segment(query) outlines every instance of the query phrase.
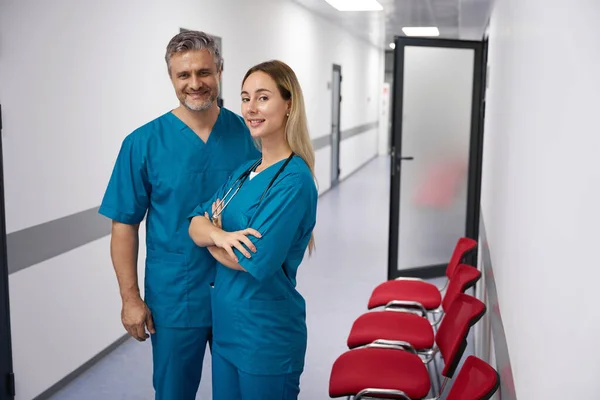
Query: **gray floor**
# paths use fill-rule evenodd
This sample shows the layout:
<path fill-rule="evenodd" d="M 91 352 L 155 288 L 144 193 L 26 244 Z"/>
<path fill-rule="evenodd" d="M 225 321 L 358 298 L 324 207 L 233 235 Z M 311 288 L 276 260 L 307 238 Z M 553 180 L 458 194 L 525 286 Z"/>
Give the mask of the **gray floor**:
<path fill-rule="evenodd" d="M 305 296 L 307 304 L 308 346 L 305 371 L 301 379 L 301 400 L 328 399 L 328 381 L 331 367 L 336 358 L 347 349 L 345 345 L 352 322 L 364 311 L 371 291 L 377 284 L 386 279 L 388 235 L 389 169 L 387 158 L 376 158 L 359 171 L 349 177 L 336 188 L 323 195 L 319 202 L 317 227 L 315 233 L 316 251 L 311 258 L 306 258 L 299 271 L 299 291 Z M 151 349 L 149 343 L 138 343 L 130 339 L 51 398 L 57 400 L 84 400 L 153 399 Z M 210 378 L 210 357 L 205 357 L 203 379 L 196 399 L 211 400 Z"/>

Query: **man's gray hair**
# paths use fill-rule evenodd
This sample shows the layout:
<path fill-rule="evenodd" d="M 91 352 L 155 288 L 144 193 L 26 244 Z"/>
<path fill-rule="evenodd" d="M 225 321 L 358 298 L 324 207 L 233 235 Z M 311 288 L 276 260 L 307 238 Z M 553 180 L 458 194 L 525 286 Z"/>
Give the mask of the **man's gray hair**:
<path fill-rule="evenodd" d="M 200 31 L 187 30 L 178 34 L 171 39 L 166 50 L 165 60 L 170 74 L 170 60 L 174 54 L 184 52 L 198 50 L 208 50 L 213 57 L 217 67 L 217 71 L 221 72 L 223 65 L 223 60 L 219 50 L 215 41 L 210 35 Z"/>

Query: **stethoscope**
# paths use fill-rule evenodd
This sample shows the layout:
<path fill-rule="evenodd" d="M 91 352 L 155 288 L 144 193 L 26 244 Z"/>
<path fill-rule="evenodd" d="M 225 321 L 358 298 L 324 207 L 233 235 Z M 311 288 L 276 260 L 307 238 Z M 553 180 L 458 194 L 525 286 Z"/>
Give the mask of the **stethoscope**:
<path fill-rule="evenodd" d="M 235 180 L 229 189 L 219 203 L 217 204 L 215 212 L 213 214 L 213 219 L 218 218 L 229 203 L 235 196 L 250 175 L 262 162 L 262 158 L 255 162 Z M 277 178 L 291 160 L 295 154 L 293 151 L 290 155 L 279 169 L 263 192 L 259 200 L 259 204 L 261 202 L 267 192 L 273 184 Z M 228 195 L 230 194 L 235 186 L 235 190 L 228 200 L 226 201 Z"/>

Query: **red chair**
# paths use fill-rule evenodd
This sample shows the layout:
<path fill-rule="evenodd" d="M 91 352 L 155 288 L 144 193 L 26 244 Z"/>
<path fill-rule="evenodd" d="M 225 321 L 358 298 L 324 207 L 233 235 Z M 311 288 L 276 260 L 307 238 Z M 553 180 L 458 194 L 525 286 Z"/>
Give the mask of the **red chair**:
<path fill-rule="evenodd" d="M 451 389 L 445 400 L 489 400 L 499 388 L 500 384 L 500 378 L 496 370 L 480 359 L 470 355 L 466 360 L 452 385 Z"/>
<path fill-rule="evenodd" d="M 474 240 L 469 238 L 464 237 L 459 239 L 446 269 L 447 280 L 443 288 L 439 289 L 434 285 L 418 278 L 410 278 L 402 277 L 382 283 L 375 288 L 372 293 L 368 303 L 368 309 L 372 309 L 388 305 L 392 302 L 397 306 L 415 307 L 423 311 L 434 313 L 438 313 L 442 300 L 442 293 L 448 285 L 456 269 L 464 260 L 466 256 L 476 249 L 478 243 Z"/>
<path fill-rule="evenodd" d="M 480 359 L 474 356 L 469 356 L 461 368 L 451 387 L 450 391 L 446 397 L 446 400 L 489 400 L 499 388 L 500 384 L 500 379 L 498 374 L 495 369 Z M 383 398 L 379 396 L 388 396 L 392 394 L 392 391 L 388 391 L 375 389 L 366 389 L 354 397 L 355 400 L 362 400 L 365 396 Z M 399 391 L 393 394 L 395 399 L 413 400 L 404 393 Z M 433 400 L 441 399 L 441 395 L 428 399 Z"/>
<path fill-rule="evenodd" d="M 365 313 L 355 320 L 347 340 L 347 344 L 350 349 L 360 347 L 379 340 L 403 341 L 411 344 L 418 353 L 429 352 L 434 346 L 434 331 L 430 322 L 422 316 L 397 310 L 393 308 L 387 308 L 383 311 L 374 311 Z M 466 264 L 462 264 L 457 267 L 444 296 L 442 307 L 446 311 L 459 294 L 463 293 L 475 284 L 481 278 L 481 272 L 475 267 Z"/>
<path fill-rule="evenodd" d="M 340 356 L 334 363 L 330 377 L 329 394 L 331 398 L 350 396 L 387 398 L 424 399 L 431 390 L 431 380 L 424 361 L 411 344 L 400 341 L 391 341 L 379 340 L 360 348 L 350 350 Z M 441 324 L 435 339 L 437 346 L 433 353 L 440 352 L 444 361 L 443 376 L 451 379 L 467 346 L 467 337 L 471 327 L 484 315 L 486 308 L 484 304 L 474 297 L 462 293 L 457 295 Z"/>

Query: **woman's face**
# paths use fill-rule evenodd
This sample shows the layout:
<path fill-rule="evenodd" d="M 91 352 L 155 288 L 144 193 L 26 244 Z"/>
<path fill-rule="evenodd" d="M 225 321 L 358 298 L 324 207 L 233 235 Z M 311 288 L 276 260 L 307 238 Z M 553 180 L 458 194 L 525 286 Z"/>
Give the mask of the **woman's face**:
<path fill-rule="evenodd" d="M 286 115 L 289 111 L 291 101 L 283 99 L 274 80 L 267 74 L 261 71 L 258 71 L 251 74 L 244 83 L 241 94 L 242 104 L 242 115 L 253 137 L 263 139 L 272 135 L 283 135 L 285 131 Z"/>

